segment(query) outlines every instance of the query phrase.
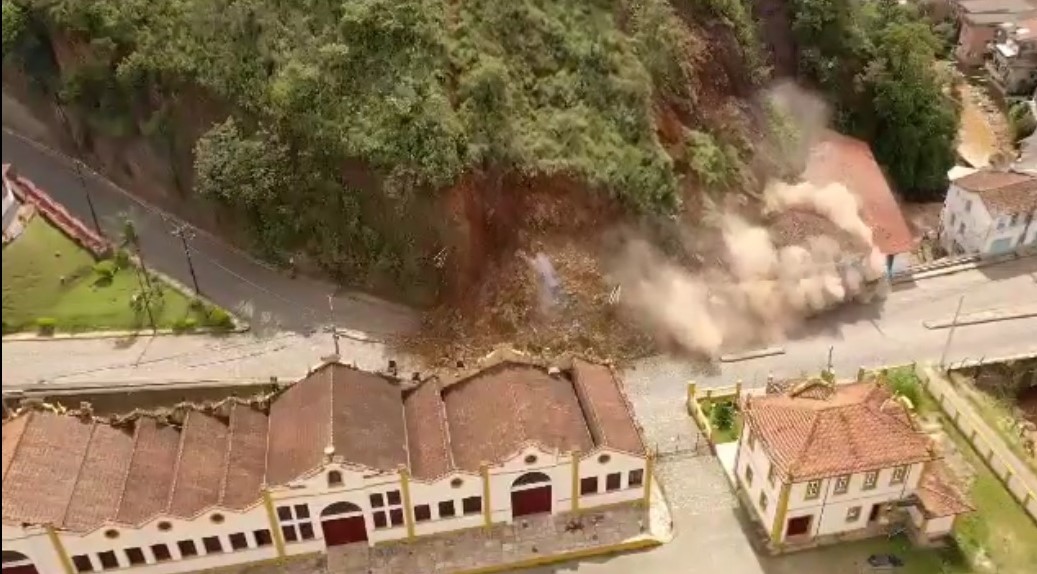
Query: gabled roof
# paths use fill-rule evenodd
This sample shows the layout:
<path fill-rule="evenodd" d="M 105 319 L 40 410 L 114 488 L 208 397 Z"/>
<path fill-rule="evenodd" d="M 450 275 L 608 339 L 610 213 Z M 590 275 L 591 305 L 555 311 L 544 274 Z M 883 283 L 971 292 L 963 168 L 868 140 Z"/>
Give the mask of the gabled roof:
<path fill-rule="evenodd" d="M 1003 171 L 987 169 L 979 171 L 954 180 L 954 185 L 980 196 L 984 204 L 992 214 L 1001 215 L 1023 214 L 1037 211 L 1037 176 L 1013 171 Z"/>
<path fill-rule="evenodd" d="M 914 239 L 892 190 L 867 143 L 832 131 L 826 131 L 820 142 L 811 149 L 803 176 L 804 180 L 820 185 L 842 184 L 859 199 L 862 219 L 872 229 L 875 246 L 885 255 L 909 252 L 914 246 Z"/>
<path fill-rule="evenodd" d="M 950 477 L 950 472 L 941 461 L 930 466 L 923 476 L 916 492 L 922 510 L 928 518 L 937 518 L 961 514 L 973 511 L 975 508 L 967 497 L 957 486 Z"/>
<path fill-rule="evenodd" d="M 811 380 L 781 394 L 750 398 L 745 405 L 746 425 L 762 444 L 779 475 L 792 482 L 816 479 L 927 461 L 933 458 L 930 439 L 915 428 L 907 411 L 885 388 L 872 382 L 832 386 L 820 380 Z"/>
<path fill-rule="evenodd" d="M 573 381 L 595 444 L 634 454 L 643 454 L 645 450 L 641 435 L 634 420 L 631 408 L 613 372 L 608 366 L 592 363 L 577 358 L 573 360 Z"/>

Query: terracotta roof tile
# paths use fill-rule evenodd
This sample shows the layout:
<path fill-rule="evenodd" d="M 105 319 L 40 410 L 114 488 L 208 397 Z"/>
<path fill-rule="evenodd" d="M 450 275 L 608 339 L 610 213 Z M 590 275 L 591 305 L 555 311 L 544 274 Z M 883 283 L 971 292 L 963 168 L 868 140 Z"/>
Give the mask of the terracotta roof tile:
<path fill-rule="evenodd" d="M 93 431 L 93 424 L 83 422 L 78 419 L 47 412 L 37 412 L 30 414 L 15 457 L 4 477 L 2 491 L 3 518 L 17 522 L 62 524 Z"/>
<path fill-rule="evenodd" d="M 382 470 L 396 470 L 400 465 L 408 466 L 407 435 L 404 419 L 402 391 L 398 383 L 380 375 L 359 370 L 338 364 L 332 364 L 329 369 L 333 373 L 332 436 L 336 459 Z"/>
<path fill-rule="evenodd" d="M 219 502 L 227 455 L 229 429 L 227 424 L 210 415 L 196 411 L 187 413 L 181 433 L 182 440 L 176 468 L 176 476 L 169 497 L 169 513 L 174 516 L 185 517 L 193 517 L 204 509 L 214 505 Z"/>
<path fill-rule="evenodd" d="M 431 479 L 440 477 L 451 471 L 454 467 L 451 456 L 445 406 L 440 395 L 439 380 L 432 379 L 424 382 L 406 395 L 404 403 L 412 474 L 419 479 Z"/>
<path fill-rule="evenodd" d="M 273 404 L 270 410 L 267 461 L 267 483 L 272 484 L 284 484 L 315 468 L 321 463 L 324 449 L 331 444 L 331 426 L 330 422 L 332 403 L 331 384 L 332 370 L 323 367 L 288 388 Z"/>
<path fill-rule="evenodd" d="M 923 475 L 916 494 L 921 504 L 923 512 L 930 518 L 936 518 L 957 515 L 973 511 L 975 508 L 964 493 L 959 488 L 950 477 L 950 473 L 943 462 L 931 465 Z"/>
<path fill-rule="evenodd" d="M 863 251 L 862 247 L 856 239 L 838 227 L 827 218 L 810 211 L 799 209 L 789 209 L 775 214 L 768 220 L 768 227 L 775 245 L 780 248 L 794 245 L 805 246 L 814 238 L 824 237 L 834 240 L 843 250 L 852 251 Z"/>
<path fill-rule="evenodd" d="M 910 251 L 914 246 L 914 239 L 895 197 L 880 167 L 877 163 L 867 143 L 860 140 L 829 131 L 811 151 L 803 179 L 822 185 L 836 183 L 844 185 L 860 199 L 862 217 L 873 231 L 875 245 L 885 254 L 896 254 Z"/>
<path fill-rule="evenodd" d="M 16 418 L 4 420 L 2 430 L 2 476 L 6 477 L 9 468 L 13 460 L 17 449 L 32 414 L 28 414 Z"/>
<path fill-rule="evenodd" d="M 137 423 L 133 456 L 125 482 L 125 486 L 116 516 L 116 521 L 128 524 L 138 524 L 166 510 L 180 444 L 181 433 L 174 427 L 158 423 L 151 418 L 141 418 Z"/>
<path fill-rule="evenodd" d="M 134 438 L 131 431 L 96 423 L 82 467 L 63 522 L 65 528 L 76 531 L 89 531 L 114 518 L 115 512 L 124 487 L 124 482 L 133 454 Z"/>
<path fill-rule="evenodd" d="M 497 462 L 514 453 L 531 440 L 546 449 L 588 451 L 593 448 L 593 442 L 571 382 L 563 378 L 548 375 L 542 368 L 505 362 L 450 386 L 443 391 L 454 459 L 459 468 L 476 471 L 481 462 Z"/>
<path fill-rule="evenodd" d="M 584 361 L 579 359 L 573 359 L 573 378 L 578 397 L 583 407 L 589 429 L 596 444 L 631 453 L 643 454 L 645 450 L 642 439 L 631 412 L 630 407 L 618 381 L 609 367 Z"/>
<path fill-rule="evenodd" d="M 246 405 L 239 404 L 234 406 L 231 412 L 229 446 L 223 483 L 220 504 L 233 509 L 240 509 L 248 507 L 260 498 L 266 469 L 266 457 L 268 418 L 265 414 Z"/>
<path fill-rule="evenodd" d="M 909 415 L 900 403 L 890 400 L 890 392 L 872 382 L 839 385 L 827 398 L 808 398 L 814 389 L 809 385 L 799 386 L 791 393 L 750 398 L 745 407 L 745 418 L 750 429 L 760 440 L 781 475 L 799 481 L 932 460 L 930 439 L 913 427 Z"/>
<path fill-rule="evenodd" d="M 987 209 L 994 214 L 1009 215 L 1027 213 L 1037 211 L 1037 176 L 1009 171 L 982 170 L 955 180 L 954 184 L 963 189 L 980 195 Z"/>

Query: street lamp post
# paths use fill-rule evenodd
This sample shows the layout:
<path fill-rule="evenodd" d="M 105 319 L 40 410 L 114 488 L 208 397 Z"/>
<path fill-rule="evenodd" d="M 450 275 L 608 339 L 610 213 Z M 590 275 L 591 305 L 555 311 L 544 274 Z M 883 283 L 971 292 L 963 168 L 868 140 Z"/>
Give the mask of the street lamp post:
<path fill-rule="evenodd" d="M 76 157 L 72 158 L 74 168 L 78 181 L 85 196 L 95 230 L 99 237 L 104 237 L 104 236 L 89 188 L 86 184 L 85 178 L 82 171 L 82 162 Z M 79 143 L 71 129 L 66 116 L 59 102 L 55 100 L 55 103 L 63 128 L 72 135 L 75 145 L 75 149 L 74 153 L 78 154 Z"/>
<path fill-rule="evenodd" d="M 193 263 L 188 239 L 194 237 L 193 232 L 185 225 L 179 225 L 171 232 L 180 239 L 192 280 L 194 289 L 196 296 L 201 295 L 198 281 Z"/>

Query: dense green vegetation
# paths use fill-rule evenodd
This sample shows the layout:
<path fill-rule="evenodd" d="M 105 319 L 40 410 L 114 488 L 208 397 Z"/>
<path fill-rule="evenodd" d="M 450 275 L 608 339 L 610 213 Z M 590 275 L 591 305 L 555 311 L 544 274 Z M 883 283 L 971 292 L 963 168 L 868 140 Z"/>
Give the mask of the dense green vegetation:
<path fill-rule="evenodd" d="M 936 56 L 944 50 L 942 43 L 911 6 L 901 6 L 894 0 L 875 2 L 858 2 L 851 0 L 792 0 L 793 33 L 800 50 L 800 72 L 820 87 L 835 107 L 837 120 L 842 129 L 871 142 L 875 154 L 901 192 L 912 198 L 925 198 L 932 194 L 942 194 L 946 186 L 946 172 L 954 164 L 954 145 L 958 123 L 958 110 L 937 67 Z"/>
<path fill-rule="evenodd" d="M 26 14 L 52 42 L 85 57 L 75 66 L 29 66 L 30 53 L 21 54 L 30 76 L 55 75 L 46 82 L 95 129 L 107 134 L 176 138 L 179 127 L 169 120 L 178 106 L 203 104 L 204 117 L 215 116 L 215 124 L 195 144 L 195 190 L 245 217 L 256 246 L 273 259 L 306 250 L 322 265 L 356 281 L 375 269 L 404 280 L 420 271 L 408 261 L 415 243 L 427 243 L 437 231 L 425 238 L 393 229 L 433 194 L 468 174 L 514 172 L 528 176 L 565 175 L 640 212 L 668 213 L 680 207 L 679 182 L 687 165 L 674 163 L 656 138 L 653 109 L 659 98 L 678 101 L 683 109 L 695 110 L 697 78 L 691 52 L 708 40 L 665 0 L 472 0 L 460 3 L 426 0 L 4 0 L 5 55 L 8 51 L 8 26 L 20 26 L 17 15 Z M 690 6 L 696 18 L 719 23 L 739 45 L 749 78 L 759 79 L 763 71 L 755 29 L 745 0 L 697 0 Z M 697 175 L 699 181 L 728 182 L 732 154 L 712 154 L 695 165 L 720 172 Z M 344 174 L 358 170 L 374 177 L 349 178 Z"/>

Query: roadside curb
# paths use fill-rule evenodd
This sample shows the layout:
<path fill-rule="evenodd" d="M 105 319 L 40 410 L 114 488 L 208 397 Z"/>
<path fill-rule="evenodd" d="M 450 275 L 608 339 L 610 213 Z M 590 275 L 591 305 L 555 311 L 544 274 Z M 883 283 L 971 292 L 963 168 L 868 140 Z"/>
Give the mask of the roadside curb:
<path fill-rule="evenodd" d="M 1037 317 L 1037 309 L 1033 310 L 1021 311 L 1008 311 L 1002 312 L 998 311 L 980 312 L 974 313 L 964 317 L 959 317 L 956 323 L 953 318 L 931 321 L 923 321 L 923 325 L 928 329 L 933 330 L 944 329 L 956 326 L 965 326 L 1012 320 L 1024 319 Z"/>
<path fill-rule="evenodd" d="M 512 562 L 459 571 L 454 574 L 489 574 L 550 565 L 565 562 L 621 553 L 652 549 L 661 546 L 663 542 L 653 537 L 646 537 L 625 542 L 593 548 L 589 548 L 533 558 Z"/>
<path fill-rule="evenodd" d="M 785 347 L 769 347 L 767 348 L 738 353 L 722 355 L 720 361 L 724 363 L 739 362 L 753 359 L 785 354 Z"/>
<path fill-rule="evenodd" d="M 377 344 L 383 344 L 385 340 L 362 331 L 347 329 L 334 329 L 338 336 L 361 342 Z"/>
<path fill-rule="evenodd" d="M 189 330 L 177 331 L 170 329 L 160 329 L 153 331 L 149 329 L 114 331 L 96 331 L 77 333 L 56 333 L 52 335 L 42 335 L 35 333 L 19 333 L 2 336 L 2 343 L 17 342 L 42 342 L 55 341 L 121 339 L 155 337 L 184 336 L 214 336 L 242 334 L 250 331 L 250 326 L 246 324 L 238 324 L 232 329 L 217 329 L 209 327 L 200 327 Z"/>
<path fill-rule="evenodd" d="M 959 263 L 951 262 L 943 266 L 935 266 L 931 263 L 920 266 L 914 271 L 909 271 L 892 277 L 890 283 L 895 285 L 913 282 L 926 279 L 968 271 L 1025 258 L 1034 257 L 1035 253 L 1024 250 L 1014 253 L 990 257 L 985 259 L 979 258 L 972 261 L 967 261 Z"/>

